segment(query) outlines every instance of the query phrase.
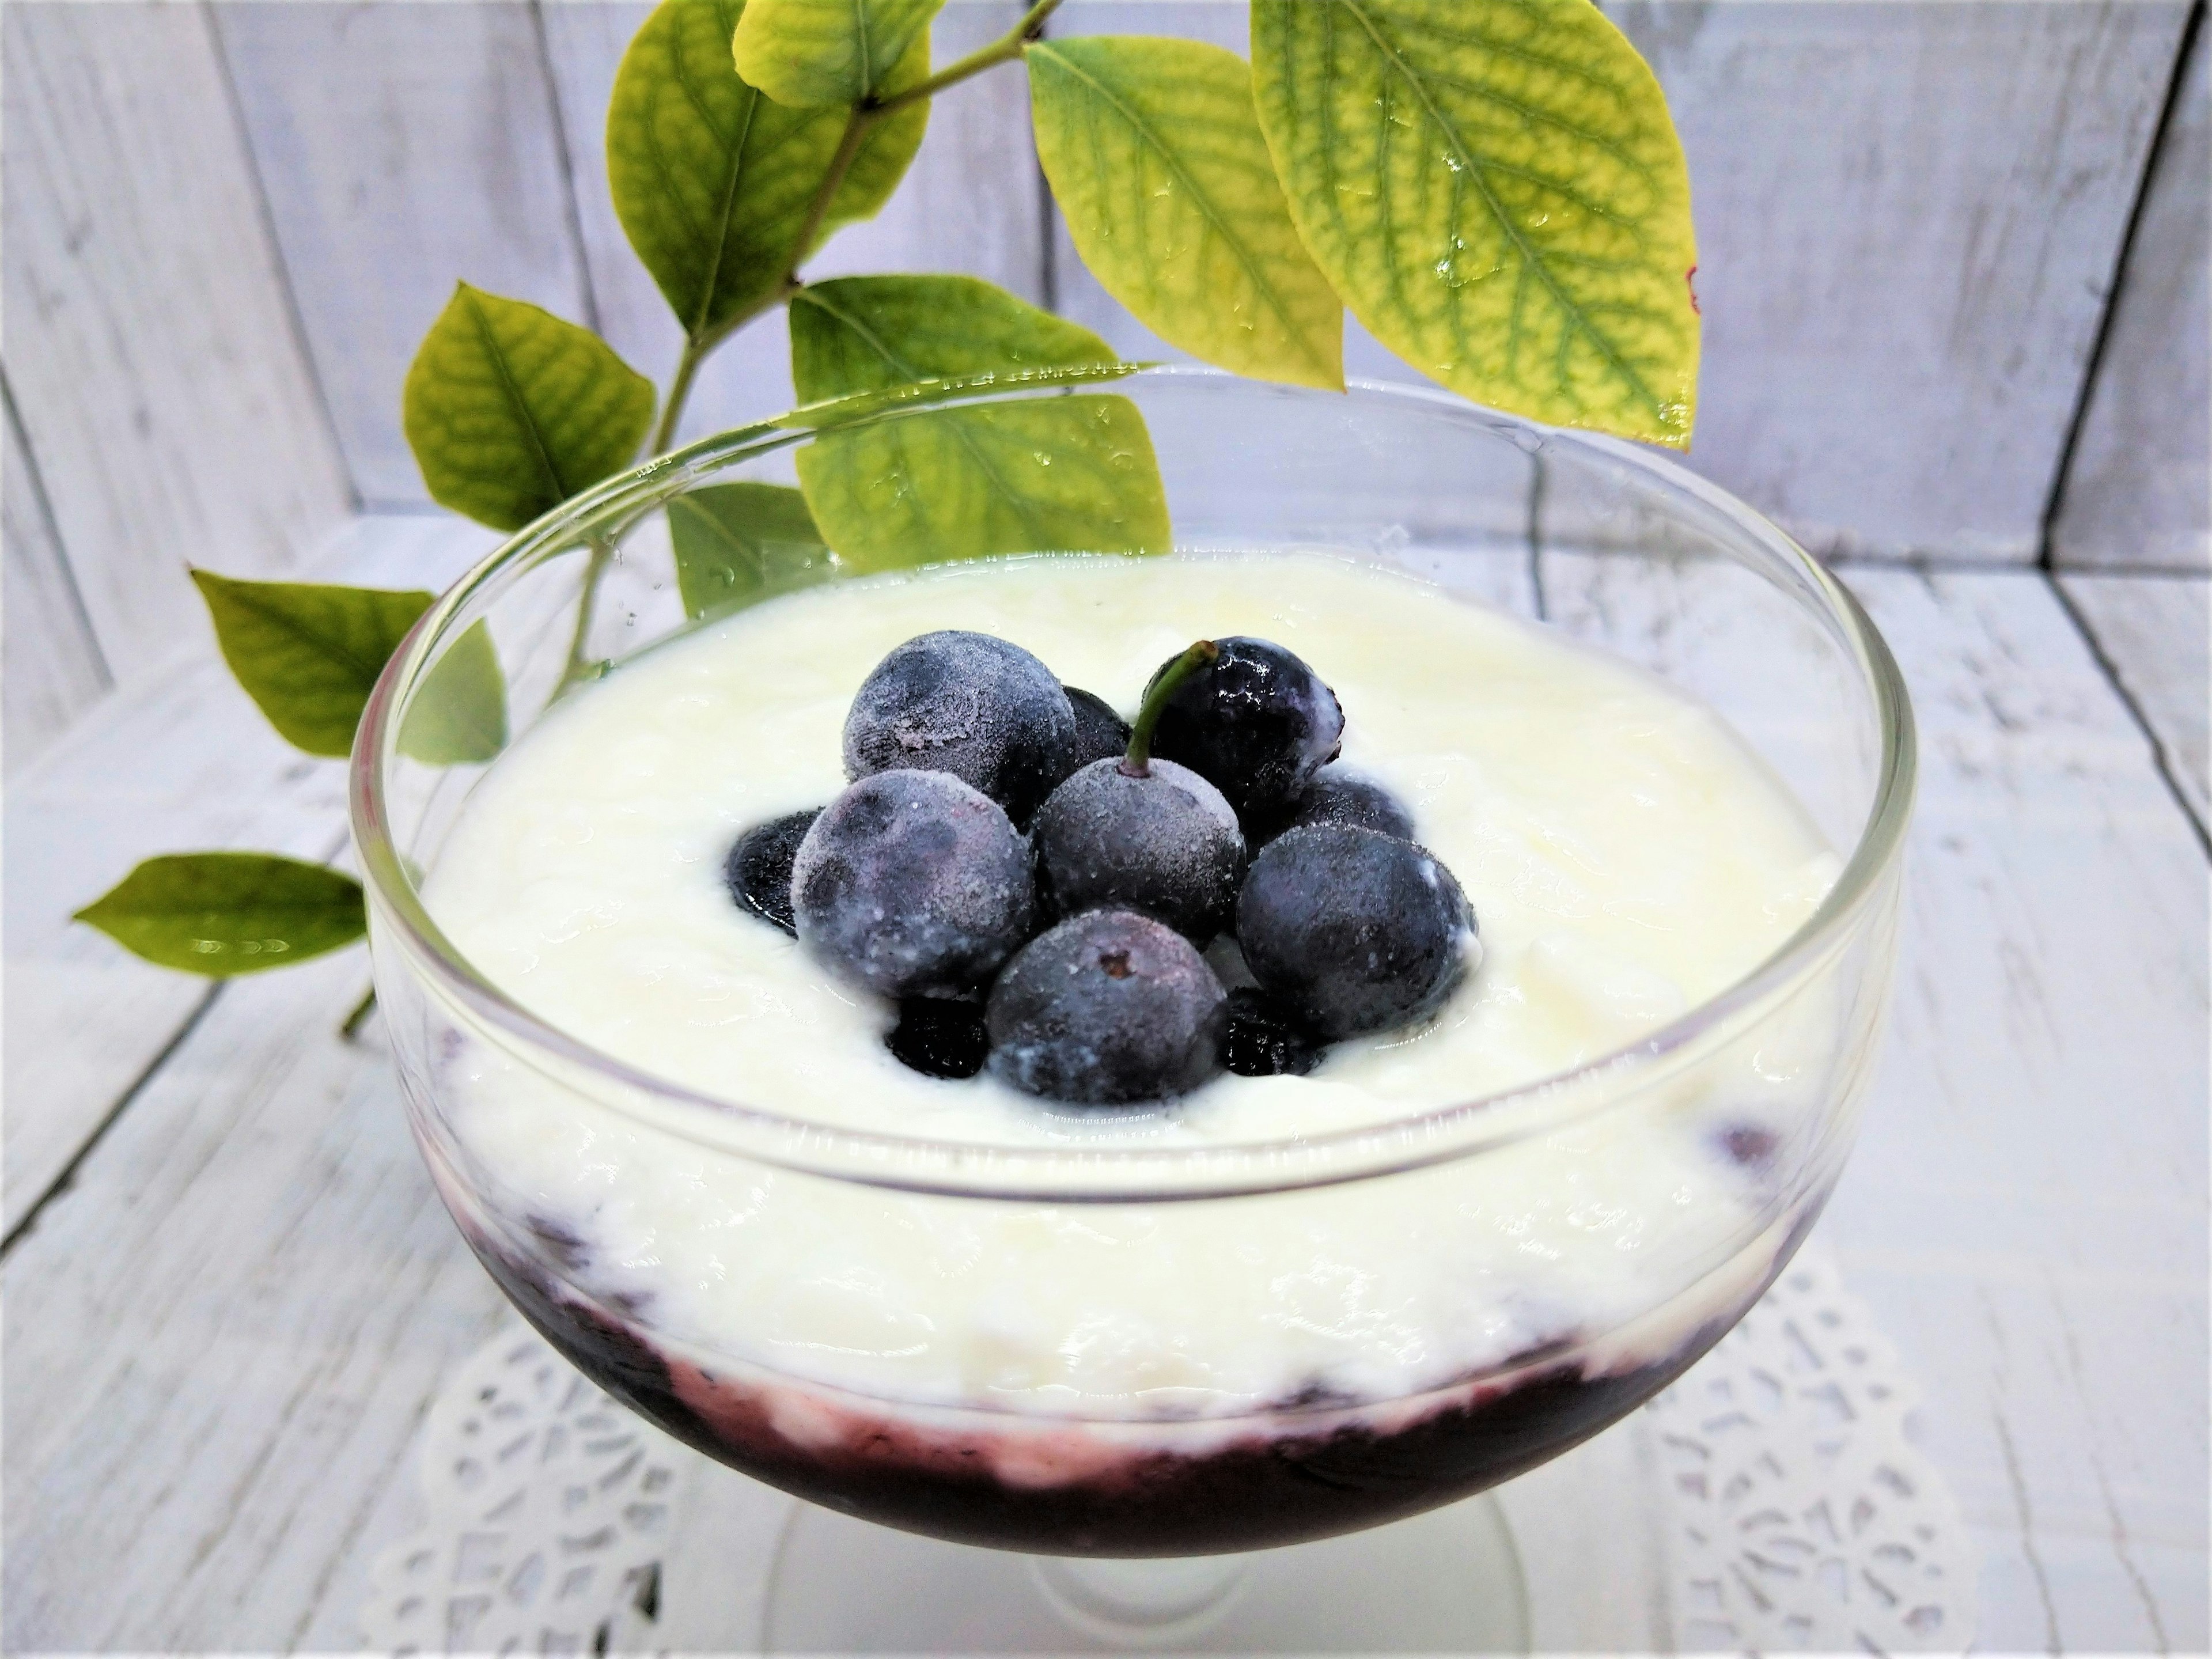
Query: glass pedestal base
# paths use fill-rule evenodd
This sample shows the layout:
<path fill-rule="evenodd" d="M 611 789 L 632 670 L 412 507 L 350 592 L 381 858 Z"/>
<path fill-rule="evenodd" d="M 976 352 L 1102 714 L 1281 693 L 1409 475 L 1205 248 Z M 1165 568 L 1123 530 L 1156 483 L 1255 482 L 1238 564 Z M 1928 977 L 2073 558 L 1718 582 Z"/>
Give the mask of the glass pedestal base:
<path fill-rule="evenodd" d="M 1102 1560 L 1033 1556 L 942 1543 L 804 1504 L 795 1510 L 778 1547 L 769 1589 L 762 1644 L 769 1653 L 1056 1653 L 1171 1650 L 1182 1653 L 1526 1652 L 1529 1643 L 1525 1587 L 1511 1535 L 1496 1501 L 1486 1495 L 1396 1524 L 1302 1546 L 1220 1557 L 1154 1560 Z"/>

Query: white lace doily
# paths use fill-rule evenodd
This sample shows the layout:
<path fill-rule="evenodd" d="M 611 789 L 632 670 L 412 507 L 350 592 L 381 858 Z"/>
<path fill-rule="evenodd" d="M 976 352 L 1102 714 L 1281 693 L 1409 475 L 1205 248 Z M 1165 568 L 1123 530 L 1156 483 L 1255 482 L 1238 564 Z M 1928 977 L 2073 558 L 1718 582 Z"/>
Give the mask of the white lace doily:
<path fill-rule="evenodd" d="M 1975 1557 L 1949 1488 L 1910 1442 L 1908 1420 L 1919 1395 L 1863 1304 L 1845 1291 L 1826 1251 L 1807 1249 L 1716 1350 L 1646 1408 L 1669 1487 L 1675 1633 L 1683 1649 L 1908 1651 L 1964 1650 L 1975 1629 Z"/>
<path fill-rule="evenodd" d="M 432 1408 L 423 1430 L 418 1477 L 429 1524 L 378 1559 L 362 1624 L 365 1647 L 388 1653 L 597 1653 L 652 1650 L 676 1459 L 689 1455 L 589 1383 L 533 1332 L 517 1324 L 473 1355 Z"/>
<path fill-rule="evenodd" d="M 1651 1437 L 1660 1489 L 1643 1493 L 1665 1539 L 1673 1632 L 1678 1650 L 1963 1650 L 1974 1631 L 1974 1559 L 1949 1490 L 1909 1441 L 1907 1420 L 1918 1396 L 1861 1304 L 1844 1291 L 1826 1253 L 1808 1248 L 1735 1330 L 1626 1431 Z M 473 1356 L 430 1413 L 422 1442 L 420 1484 L 429 1524 L 379 1558 L 362 1625 L 365 1646 L 386 1652 L 599 1653 L 664 1650 L 662 1563 L 684 1517 L 674 1504 L 686 1451 L 611 1401 L 519 1325 Z M 759 1487 L 759 1503 L 780 1509 L 790 1501 Z"/>

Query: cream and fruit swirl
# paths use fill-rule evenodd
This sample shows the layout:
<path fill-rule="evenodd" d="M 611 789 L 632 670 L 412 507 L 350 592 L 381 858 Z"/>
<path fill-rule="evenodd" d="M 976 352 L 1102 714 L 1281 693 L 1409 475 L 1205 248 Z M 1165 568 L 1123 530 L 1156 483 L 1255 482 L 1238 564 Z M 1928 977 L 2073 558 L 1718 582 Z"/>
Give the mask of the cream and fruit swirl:
<path fill-rule="evenodd" d="M 1384 1122 L 1548 1078 L 1631 1043 L 1744 976 L 1814 912 L 1838 866 L 1797 805 L 1715 714 L 1639 671 L 1401 575 L 1313 555 L 1260 554 L 1166 561 L 1063 556 L 982 562 L 834 585 L 774 599 L 654 650 L 562 704 L 492 767 L 461 812 L 428 883 L 428 906 L 459 950 L 524 1007 L 596 1048 L 689 1088 L 819 1125 L 996 1146 L 1156 1148 L 1280 1141 Z M 677 1346 L 889 1400 L 1141 1419 L 1231 1415 L 1293 1398 L 1400 1399 L 1546 1346 L 1617 1334 L 1606 1367 L 1657 1360 L 1764 1265 L 1753 1261 L 1653 1327 L 1685 1264 L 1757 1229 L 1759 1151 L 1807 1110 L 1814 1062 L 1767 1044 L 1694 1085 L 1443 1168 L 1281 1195 L 1135 1206 L 983 1202 L 852 1188 L 722 1157 L 566 1092 L 479 1042 L 450 1066 L 454 1130 L 522 1224 L 580 1241 L 572 1276 Z M 893 1008 L 840 983 L 728 896 L 722 860 L 742 830 L 840 792 L 840 730 L 856 686 L 893 646 L 951 627 L 1007 638 L 1128 712 L 1152 668 L 1194 639 L 1242 633 L 1280 641 L 1328 680 L 1346 713 L 1342 763 L 1392 789 L 1474 904 L 1483 962 L 1432 1023 L 1337 1044 L 1312 1076 L 1222 1077 L 1168 1108 L 1101 1114 L 1056 1109 L 991 1080 L 938 1081 L 904 1068 L 884 1047 Z"/>

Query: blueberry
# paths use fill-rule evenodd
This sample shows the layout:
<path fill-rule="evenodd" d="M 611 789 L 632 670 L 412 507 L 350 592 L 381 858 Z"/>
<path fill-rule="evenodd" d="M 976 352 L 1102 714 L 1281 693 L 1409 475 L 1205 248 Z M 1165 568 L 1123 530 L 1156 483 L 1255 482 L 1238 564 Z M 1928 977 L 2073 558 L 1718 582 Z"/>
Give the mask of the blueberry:
<path fill-rule="evenodd" d="M 1115 1105 L 1170 1098 L 1201 1085 L 1219 1069 L 1226 1027 L 1226 998 L 1211 968 L 1184 937 L 1149 917 L 1127 910 L 1097 910 L 1066 921 L 1024 946 L 1000 975 L 986 1006 L 993 1075 L 1029 1093 L 1081 1105 Z"/>
<path fill-rule="evenodd" d="M 1292 804 L 1287 820 L 1275 829 L 1274 833 L 1301 826 L 1330 823 L 1351 824 L 1410 841 L 1417 839 L 1410 812 L 1395 797 L 1380 785 L 1331 765 L 1317 774 Z"/>
<path fill-rule="evenodd" d="M 1040 659 L 1007 641 L 974 632 L 941 631 L 911 639 L 891 651 L 869 675 L 853 700 L 843 730 L 843 760 L 848 778 L 855 780 L 891 769 L 917 769 L 951 774 L 998 802 L 1018 823 L 1024 823 L 1053 787 L 1075 768 L 1076 726 L 1071 700 Z"/>
<path fill-rule="evenodd" d="M 876 774 L 852 785 L 821 813 L 801 842 L 794 863 L 791 892 L 798 939 L 817 959 L 847 979 L 885 996 L 956 995 L 981 985 L 1030 933 L 1034 921 L 1034 877 L 1030 848 L 996 803 L 959 780 L 942 772 L 896 769 Z"/>
<path fill-rule="evenodd" d="M 1219 788 L 1248 825 L 1274 822 L 1285 815 L 1319 769 L 1337 756 L 1344 719 L 1335 695 L 1303 660 L 1276 643 L 1246 636 L 1220 639 L 1218 658 L 1176 686 L 1161 713 L 1153 744 L 1154 753 L 1195 770 Z"/>
<path fill-rule="evenodd" d="M 789 934 L 796 934 L 791 900 L 791 878 L 794 857 L 801 841 L 822 809 L 817 808 L 793 813 L 758 824 L 744 832 L 732 847 L 725 863 L 725 879 L 738 906 Z"/>
<path fill-rule="evenodd" d="M 898 1023 L 885 1036 L 886 1047 L 902 1064 L 927 1076 L 957 1080 L 975 1077 L 986 1061 L 988 1042 L 980 1000 L 917 996 L 902 1001 Z"/>
<path fill-rule="evenodd" d="M 1092 693 L 1072 686 L 1065 687 L 1075 719 L 1075 765 L 1079 767 L 1098 759 L 1120 757 L 1130 740 L 1131 728 L 1109 705 Z"/>
<path fill-rule="evenodd" d="M 1434 1013 L 1480 957 L 1474 916 L 1455 879 L 1427 850 L 1407 841 L 1351 824 L 1320 824 L 1289 830 L 1255 857 L 1240 897 L 1237 915 L 1239 942 L 1254 977 L 1317 1036 L 1330 1040 L 1402 1025 Z"/>
<path fill-rule="evenodd" d="M 1228 992 L 1229 1024 L 1224 1056 L 1228 1070 L 1243 1076 L 1305 1075 L 1313 1071 L 1325 1056 L 1326 1046 L 1307 1031 L 1285 1008 L 1256 988 L 1243 987 Z"/>
<path fill-rule="evenodd" d="M 1245 863 L 1244 842 L 1235 814 L 1219 792 L 1198 775 L 1170 762 L 1153 760 L 1143 775 L 1133 775 L 1118 757 L 1091 762 L 1058 787 L 1039 811 L 1033 830 L 1041 891 L 1061 915 L 1107 906 L 1136 909 L 1158 919 L 1202 945 L 1222 930 L 1232 914 Z"/>

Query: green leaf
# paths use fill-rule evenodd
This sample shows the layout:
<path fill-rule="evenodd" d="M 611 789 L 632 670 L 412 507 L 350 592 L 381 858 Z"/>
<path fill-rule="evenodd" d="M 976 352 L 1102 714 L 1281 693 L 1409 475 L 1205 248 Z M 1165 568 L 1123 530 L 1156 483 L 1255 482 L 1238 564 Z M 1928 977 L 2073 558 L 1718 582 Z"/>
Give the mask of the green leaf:
<path fill-rule="evenodd" d="M 363 892 L 358 882 L 327 867 L 265 853 L 209 852 L 160 856 L 141 863 L 113 890 L 76 914 L 76 918 L 94 926 L 138 956 L 161 966 L 219 978 L 289 965 L 349 944 L 367 931 Z"/>
<path fill-rule="evenodd" d="M 190 573 L 207 605 L 224 659 L 240 684 L 286 740 L 311 755 L 342 758 L 348 755 L 368 696 L 387 659 L 434 598 L 428 592 L 234 580 L 196 568 Z"/>
<path fill-rule="evenodd" d="M 666 507 L 679 592 L 687 617 L 698 619 L 826 579 L 834 572 L 830 553 L 799 489 L 755 482 L 702 487 L 672 499 Z"/>
<path fill-rule="evenodd" d="M 923 410 L 818 437 L 796 455 L 801 484 L 816 522 L 848 565 L 866 571 L 945 560 L 1027 551 L 1165 552 L 1172 544 L 1164 495 L 1149 435 L 1136 406 L 1121 397 L 1081 395 Z M 1099 337 L 975 278 L 956 276 L 850 277 L 808 286 L 793 299 L 791 321 L 794 381 L 803 401 L 877 392 L 921 379 L 1113 363 L 1114 353 Z"/>
<path fill-rule="evenodd" d="M 790 321 L 794 384 L 802 404 L 869 392 L 933 378 L 957 378 L 989 373 L 1115 363 L 1113 349 L 1095 334 L 1033 306 L 981 279 L 958 276 L 891 276 L 839 278 L 808 285 L 793 297 Z"/>
<path fill-rule="evenodd" d="M 708 344 L 778 294 L 793 263 L 810 204 L 833 162 L 849 118 L 844 109 L 796 110 L 777 103 L 738 77 L 731 45 L 744 7 L 735 0 L 663 0 L 633 39 L 618 69 L 607 118 L 608 182 L 625 234 L 693 342 Z M 929 107 L 926 100 L 901 109 L 871 130 L 835 195 L 819 234 L 873 214 L 894 190 L 921 140 Z M 891 94 L 927 77 L 927 33 L 918 35 L 879 88 Z"/>
<path fill-rule="evenodd" d="M 736 70 L 744 81 L 780 103 L 797 108 L 855 105 L 882 88 L 888 74 L 942 6 L 945 0 L 748 0 L 732 40 Z"/>
<path fill-rule="evenodd" d="M 397 739 L 400 751 L 414 760 L 434 765 L 478 763 L 494 759 L 507 742 L 505 686 L 496 654 L 484 622 L 479 621 L 463 632 L 427 672 L 410 703 Z"/>
<path fill-rule="evenodd" d="M 1172 537 L 1150 438 L 1136 405 L 1121 397 L 1082 395 L 921 410 L 873 426 L 821 435 L 795 457 L 801 483 L 816 519 L 845 563 L 863 572 L 902 568 L 940 561 L 1025 552 L 1165 553 Z"/>
<path fill-rule="evenodd" d="M 1646 64 L 1589 0 L 1253 0 L 1251 45 L 1261 121 L 1303 240 L 1361 322 L 1405 360 L 1465 396 L 1537 419 L 1686 447 L 1692 426 L 1700 325 L 1687 279 L 1696 263 L 1686 168 L 1662 95 Z"/>
<path fill-rule="evenodd" d="M 1163 338 L 1214 364 L 1256 377 L 1342 390 L 1342 304 L 1299 239 L 1258 124 L 1250 68 L 1232 52 L 1194 40 L 1099 36 L 1033 44 L 1027 51 L 1038 155 L 1080 256 L 1104 288 Z"/>
<path fill-rule="evenodd" d="M 463 283 L 426 337 L 408 372 L 403 396 L 404 430 L 434 500 L 495 529 L 514 531 L 634 461 L 653 418 L 653 386 L 626 365 L 598 336 L 530 304 L 482 292 Z"/>

